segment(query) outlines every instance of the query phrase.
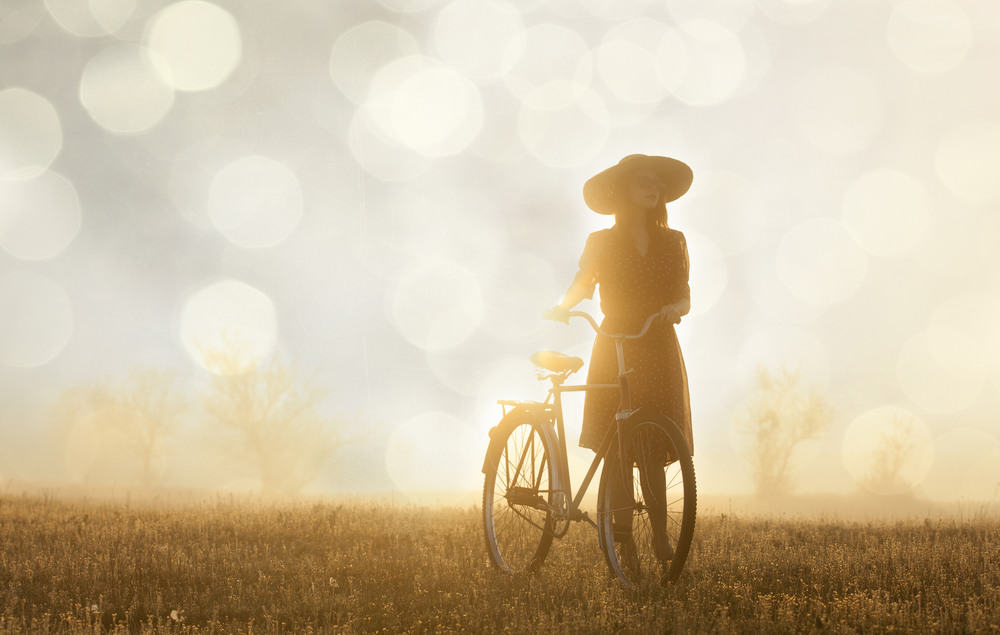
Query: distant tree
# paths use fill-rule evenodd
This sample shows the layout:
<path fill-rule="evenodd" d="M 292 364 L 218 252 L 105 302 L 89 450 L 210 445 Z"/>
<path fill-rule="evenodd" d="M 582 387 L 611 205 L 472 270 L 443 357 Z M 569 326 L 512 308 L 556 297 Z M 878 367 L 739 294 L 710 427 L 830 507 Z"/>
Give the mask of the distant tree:
<path fill-rule="evenodd" d="M 910 489 L 914 485 L 906 481 L 902 474 L 913 453 L 914 447 L 913 438 L 913 415 L 906 418 L 897 414 L 891 418 L 888 429 L 882 431 L 877 444 L 870 456 L 870 466 L 868 474 L 862 482 L 864 487 L 875 493 L 900 493 Z"/>
<path fill-rule="evenodd" d="M 64 391 L 56 407 L 56 416 L 64 425 L 71 426 L 87 417 L 96 434 L 115 433 L 125 450 L 134 456 L 139 465 L 139 478 L 143 486 L 148 488 L 156 484 L 160 477 L 156 468 L 157 460 L 163 457 L 166 439 L 176 434 L 180 417 L 190 408 L 183 380 L 177 372 L 138 366 L 123 378 L 111 378 Z"/>
<path fill-rule="evenodd" d="M 833 421 L 833 410 L 825 396 L 814 389 L 807 389 L 802 386 L 801 372 L 792 372 L 783 366 L 778 373 L 773 373 L 761 364 L 756 370 L 754 391 L 744 405 L 734 416 L 734 427 L 747 441 L 743 454 L 750 467 L 758 496 L 769 497 L 791 493 L 794 488 L 792 459 L 795 450 L 802 442 L 817 438 Z"/>
<path fill-rule="evenodd" d="M 201 352 L 206 366 L 213 371 L 201 389 L 201 400 L 211 420 L 223 431 L 232 434 L 235 440 L 233 449 L 238 457 L 249 462 L 256 470 L 262 485 L 272 490 L 294 493 L 313 480 L 337 447 L 346 440 L 336 421 L 319 415 L 318 408 L 332 390 L 319 384 L 315 373 L 307 374 L 294 362 L 284 362 L 276 352 L 265 360 L 253 358 L 245 342 L 227 336 L 216 347 L 203 347 Z"/>

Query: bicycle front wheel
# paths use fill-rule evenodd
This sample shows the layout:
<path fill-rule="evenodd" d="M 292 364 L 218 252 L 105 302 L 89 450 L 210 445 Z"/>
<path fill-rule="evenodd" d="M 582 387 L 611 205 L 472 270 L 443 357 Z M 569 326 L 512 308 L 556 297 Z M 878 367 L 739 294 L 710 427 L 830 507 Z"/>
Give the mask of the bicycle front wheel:
<path fill-rule="evenodd" d="M 684 566 L 694 533 L 696 510 L 696 489 L 693 463 L 685 439 L 675 424 L 668 418 L 639 410 L 622 425 L 622 444 L 615 438 L 604 461 L 598 492 L 598 523 L 600 544 L 612 574 L 626 586 L 635 587 L 652 582 L 663 584 L 677 580 Z"/>
<path fill-rule="evenodd" d="M 536 570 L 544 561 L 553 540 L 553 498 L 559 490 L 555 452 L 557 447 L 551 426 L 530 411 L 516 410 L 504 418 L 491 434 L 493 438 L 484 467 L 483 516 L 487 551 L 493 565 L 508 573 Z"/>

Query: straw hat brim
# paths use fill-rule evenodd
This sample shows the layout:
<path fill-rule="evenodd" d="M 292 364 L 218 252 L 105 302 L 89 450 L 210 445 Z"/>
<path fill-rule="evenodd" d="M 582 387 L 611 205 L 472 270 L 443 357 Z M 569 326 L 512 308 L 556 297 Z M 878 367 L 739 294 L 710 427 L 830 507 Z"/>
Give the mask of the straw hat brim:
<path fill-rule="evenodd" d="M 637 170 L 643 168 L 652 168 L 666 186 L 663 195 L 668 203 L 679 198 L 687 192 L 693 182 L 693 172 L 687 164 L 673 158 L 636 154 L 624 157 L 619 163 L 601 172 L 588 180 L 584 185 L 583 192 L 585 202 L 589 208 L 598 213 L 607 215 L 615 213 L 620 203 L 620 197 L 615 189 L 624 186 L 625 178 Z"/>

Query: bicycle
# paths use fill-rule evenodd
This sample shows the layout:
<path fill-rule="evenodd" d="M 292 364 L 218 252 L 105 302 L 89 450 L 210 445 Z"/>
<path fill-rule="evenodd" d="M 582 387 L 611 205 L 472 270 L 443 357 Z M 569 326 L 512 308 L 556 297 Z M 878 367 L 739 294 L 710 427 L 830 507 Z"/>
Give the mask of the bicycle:
<path fill-rule="evenodd" d="M 490 430 L 490 443 L 484 462 L 483 522 L 490 563 L 506 573 L 538 571 L 555 539 L 565 536 L 571 522 L 586 521 L 595 528 L 611 574 L 626 587 L 637 587 L 655 580 L 664 585 L 677 580 L 687 559 L 694 531 L 696 511 L 696 488 L 693 462 L 684 436 L 672 420 L 645 407 L 633 411 L 622 342 L 643 337 L 659 313 L 649 316 L 639 334 L 606 334 L 588 313 L 571 311 L 568 316 L 586 318 L 599 336 L 611 338 L 616 342 L 619 369 L 618 384 L 563 385 L 568 377 L 582 368 L 584 360 L 552 351 L 541 351 L 529 357 L 533 363 L 551 374 L 539 374 L 539 379 L 553 382 L 545 402 L 498 400 L 504 414 L 499 424 Z M 599 447 L 577 494 L 573 496 L 567 459 L 562 404 L 563 392 L 620 389 L 621 408 Z M 602 459 L 604 463 L 599 482 L 596 523 L 580 505 Z"/>

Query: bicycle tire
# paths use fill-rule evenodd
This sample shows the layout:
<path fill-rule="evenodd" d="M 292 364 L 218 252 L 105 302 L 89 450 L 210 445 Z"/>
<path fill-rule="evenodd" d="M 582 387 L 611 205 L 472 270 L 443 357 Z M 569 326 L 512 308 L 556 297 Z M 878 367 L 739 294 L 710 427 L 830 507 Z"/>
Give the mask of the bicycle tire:
<path fill-rule="evenodd" d="M 483 522 L 487 554 L 493 566 L 507 573 L 534 571 L 544 562 L 553 541 L 553 515 L 549 506 L 555 493 L 559 491 L 559 462 L 554 432 L 549 421 L 524 408 L 509 413 L 491 433 L 491 442 L 484 465 Z"/>
<path fill-rule="evenodd" d="M 597 518 L 599 541 L 611 574 L 626 587 L 637 587 L 655 581 L 662 585 L 678 580 L 688 556 L 694 532 L 697 504 L 694 466 L 685 438 L 670 418 L 640 409 L 623 423 L 623 446 L 628 449 L 632 464 L 627 477 L 621 466 L 618 438 L 614 439 L 605 458 L 599 485 Z M 663 469 L 664 505 L 659 505 L 653 491 L 659 469 Z M 662 456 L 665 447 L 675 459 L 664 466 L 655 456 Z M 620 485 L 627 478 L 632 481 L 624 487 Z M 657 548 L 665 541 L 669 548 Z M 630 489 L 632 499 L 625 498 Z M 656 524 L 664 528 L 657 531 Z"/>

